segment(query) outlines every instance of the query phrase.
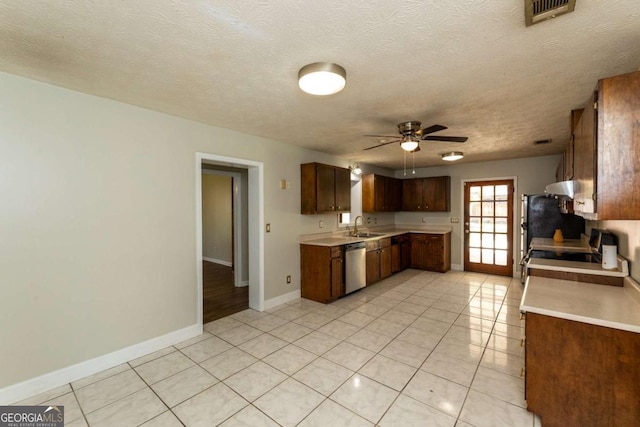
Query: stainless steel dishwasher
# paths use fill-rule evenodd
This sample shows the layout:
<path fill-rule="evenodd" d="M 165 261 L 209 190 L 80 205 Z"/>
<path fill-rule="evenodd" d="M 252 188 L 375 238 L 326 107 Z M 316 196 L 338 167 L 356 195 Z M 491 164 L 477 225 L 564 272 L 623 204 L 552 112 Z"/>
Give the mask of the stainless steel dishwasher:
<path fill-rule="evenodd" d="M 364 242 L 345 245 L 345 294 L 348 294 L 354 291 L 362 288 L 366 286 L 366 246 Z"/>

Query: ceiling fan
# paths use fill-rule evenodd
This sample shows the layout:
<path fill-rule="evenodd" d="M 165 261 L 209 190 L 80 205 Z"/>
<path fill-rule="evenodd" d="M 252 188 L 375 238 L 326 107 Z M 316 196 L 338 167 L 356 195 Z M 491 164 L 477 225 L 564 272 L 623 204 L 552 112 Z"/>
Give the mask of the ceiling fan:
<path fill-rule="evenodd" d="M 387 138 L 394 138 L 393 140 L 381 142 L 380 144 L 364 149 L 365 151 L 384 146 L 393 143 L 400 142 L 401 147 L 408 152 L 415 152 L 420 151 L 419 140 L 426 140 L 462 143 L 467 141 L 468 137 L 446 136 L 438 136 L 428 135 L 448 128 L 446 126 L 438 125 L 433 125 L 425 128 L 421 128 L 421 122 L 417 121 L 408 121 L 397 124 L 399 133 L 402 137 L 383 135 L 363 135 L 368 137 Z"/>

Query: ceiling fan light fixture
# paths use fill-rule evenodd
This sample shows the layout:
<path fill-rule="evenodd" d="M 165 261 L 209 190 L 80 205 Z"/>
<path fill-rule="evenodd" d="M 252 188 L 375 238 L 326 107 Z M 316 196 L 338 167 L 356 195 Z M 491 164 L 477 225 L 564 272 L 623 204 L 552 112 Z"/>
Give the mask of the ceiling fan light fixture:
<path fill-rule="evenodd" d="M 323 96 L 337 93 L 344 89 L 346 82 L 346 70 L 338 64 L 325 62 L 317 62 L 302 67 L 299 71 L 298 78 L 298 82 L 300 89 L 309 94 Z"/>
<path fill-rule="evenodd" d="M 454 152 L 450 152 L 442 154 L 442 159 L 446 161 L 455 161 L 463 158 L 463 152 L 457 151 L 452 151 Z"/>
<path fill-rule="evenodd" d="M 408 152 L 411 152 L 415 150 L 418 146 L 418 142 L 409 138 L 408 138 L 403 141 L 400 143 L 402 149 Z"/>
<path fill-rule="evenodd" d="M 351 173 L 352 173 L 355 175 L 361 175 L 363 172 L 361 168 L 358 163 L 356 163 L 352 166 L 350 166 Z"/>

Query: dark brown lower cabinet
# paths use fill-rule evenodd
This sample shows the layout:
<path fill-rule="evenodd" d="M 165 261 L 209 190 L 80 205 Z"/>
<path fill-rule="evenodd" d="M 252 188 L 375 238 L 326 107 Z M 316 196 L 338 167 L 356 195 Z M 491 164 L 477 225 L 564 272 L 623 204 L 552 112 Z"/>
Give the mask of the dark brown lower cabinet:
<path fill-rule="evenodd" d="M 439 234 L 413 233 L 410 237 L 411 268 L 440 272 L 445 272 L 451 269 L 450 253 L 451 240 L 451 233 Z"/>
<path fill-rule="evenodd" d="M 345 290 L 344 281 L 344 255 L 342 246 L 327 247 L 323 246 L 307 245 L 300 245 L 301 255 L 301 297 L 324 303 L 331 302 L 344 295 Z"/>
<path fill-rule="evenodd" d="M 366 284 L 369 285 L 392 275 L 392 259 L 391 238 L 382 238 L 382 239 L 367 241 L 366 244 Z"/>
<path fill-rule="evenodd" d="M 526 335 L 525 348 L 525 388 L 528 410 L 540 416 L 544 427 L 563 427 L 640 426 L 640 333 L 637 333 L 527 312 L 525 328 Z"/>

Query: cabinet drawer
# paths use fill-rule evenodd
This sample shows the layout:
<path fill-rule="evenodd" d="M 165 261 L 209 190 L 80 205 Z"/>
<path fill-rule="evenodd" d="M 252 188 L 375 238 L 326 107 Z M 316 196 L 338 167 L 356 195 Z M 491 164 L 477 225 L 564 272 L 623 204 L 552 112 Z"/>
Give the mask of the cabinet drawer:
<path fill-rule="evenodd" d="M 331 247 L 331 252 L 330 250 L 331 258 L 337 258 L 342 257 L 343 251 L 343 247 L 341 246 L 337 246 L 335 247 Z"/>
<path fill-rule="evenodd" d="M 379 240 L 371 240 L 365 242 L 366 244 L 366 251 L 368 251 L 377 250 L 379 247 Z"/>
<path fill-rule="evenodd" d="M 390 237 L 388 238 L 383 238 L 378 240 L 378 242 L 379 248 L 383 248 L 391 246 L 391 239 Z"/>

